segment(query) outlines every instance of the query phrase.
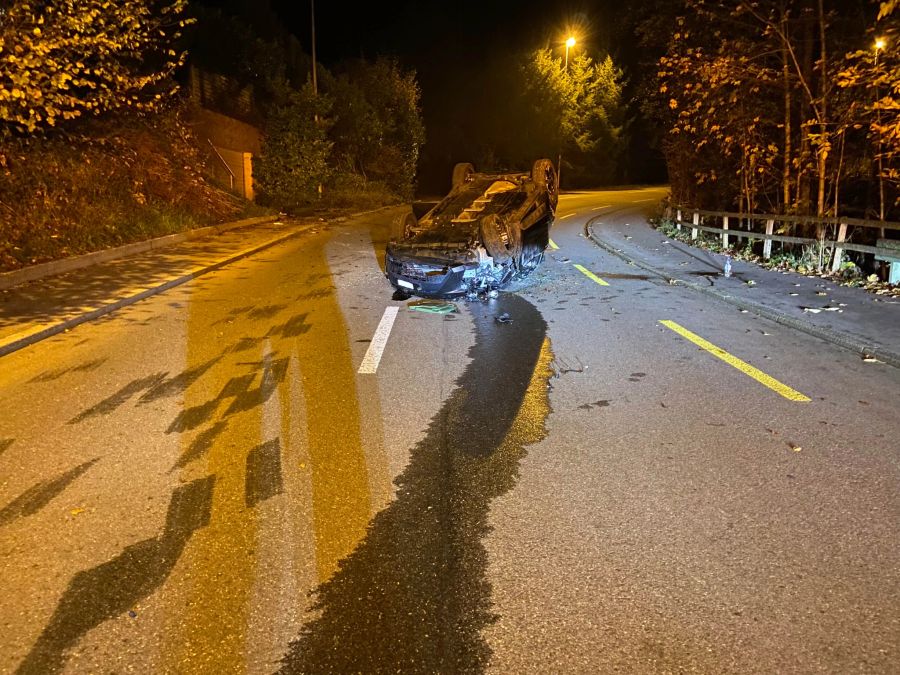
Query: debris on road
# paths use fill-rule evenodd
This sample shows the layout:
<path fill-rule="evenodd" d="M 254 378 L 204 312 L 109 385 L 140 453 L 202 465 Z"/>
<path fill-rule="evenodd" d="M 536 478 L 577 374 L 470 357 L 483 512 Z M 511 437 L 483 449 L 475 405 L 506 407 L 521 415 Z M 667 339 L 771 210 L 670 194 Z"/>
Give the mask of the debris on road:
<path fill-rule="evenodd" d="M 499 323 L 512 323 L 513 320 L 508 313 L 505 312 L 495 317 L 495 321 Z"/>
<path fill-rule="evenodd" d="M 459 309 L 455 303 L 441 300 L 420 300 L 411 302 L 407 306 L 409 311 L 415 311 L 433 314 L 445 314 L 458 313 Z"/>
<path fill-rule="evenodd" d="M 558 379 L 561 375 L 569 373 L 582 373 L 586 370 L 586 366 L 576 357 L 575 360 L 578 365 L 574 366 L 561 357 L 557 357 L 551 362 L 550 366 L 553 372 L 553 376 Z"/>

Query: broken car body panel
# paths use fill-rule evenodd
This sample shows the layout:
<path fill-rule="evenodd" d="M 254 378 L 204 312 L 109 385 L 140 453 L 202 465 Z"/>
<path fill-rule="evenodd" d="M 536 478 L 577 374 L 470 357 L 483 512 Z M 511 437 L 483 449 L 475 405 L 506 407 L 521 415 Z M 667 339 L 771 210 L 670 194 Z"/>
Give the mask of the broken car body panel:
<path fill-rule="evenodd" d="M 404 214 L 396 224 L 396 234 L 387 247 L 385 273 L 392 285 L 399 290 L 425 297 L 442 297 L 468 295 L 500 287 L 515 277 L 527 274 L 540 263 L 547 245 L 558 199 L 555 168 L 548 159 L 536 161 L 531 173 L 484 174 L 475 172 L 470 164 L 457 164 L 453 174 L 453 187 L 448 195 L 419 219 L 411 213 Z"/>

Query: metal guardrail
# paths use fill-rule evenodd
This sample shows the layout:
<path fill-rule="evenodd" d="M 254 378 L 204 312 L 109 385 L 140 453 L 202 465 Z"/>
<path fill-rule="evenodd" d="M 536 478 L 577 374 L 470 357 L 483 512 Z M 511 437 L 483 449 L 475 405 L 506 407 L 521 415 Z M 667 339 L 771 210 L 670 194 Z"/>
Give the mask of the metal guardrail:
<path fill-rule="evenodd" d="M 811 244 L 834 249 L 830 269 L 835 272 L 839 270 L 844 251 L 852 251 L 874 255 L 879 259 L 888 261 L 900 268 L 900 251 L 892 246 L 872 246 L 850 243 L 851 228 L 872 228 L 881 231 L 900 231 L 900 223 L 849 218 L 821 218 L 809 216 L 762 214 L 745 214 L 730 212 L 701 210 L 669 204 L 666 208 L 666 217 L 674 222 L 680 231 L 684 225 L 691 228 L 691 238 L 696 239 L 699 231 L 721 234 L 723 247 L 728 249 L 730 237 L 763 241 L 763 258 L 771 258 L 773 240 L 782 243 Z M 837 236 L 834 240 L 774 234 L 776 223 L 837 226 Z M 704 219 L 721 220 L 721 228 L 703 223 Z M 734 229 L 730 227 L 732 221 L 746 225 L 747 229 Z M 754 223 L 764 223 L 764 231 L 760 232 L 752 230 Z M 689 213 L 691 221 L 684 220 L 682 216 Z"/>

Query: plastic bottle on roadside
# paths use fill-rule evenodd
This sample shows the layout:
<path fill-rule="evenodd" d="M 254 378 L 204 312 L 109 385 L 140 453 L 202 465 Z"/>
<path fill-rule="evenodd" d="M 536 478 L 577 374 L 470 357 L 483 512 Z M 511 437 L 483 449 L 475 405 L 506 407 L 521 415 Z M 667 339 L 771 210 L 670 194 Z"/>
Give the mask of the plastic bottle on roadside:
<path fill-rule="evenodd" d="M 724 265 L 724 277 L 730 277 L 731 275 L 732 263 L 730 255 L 726 255 Z"/>

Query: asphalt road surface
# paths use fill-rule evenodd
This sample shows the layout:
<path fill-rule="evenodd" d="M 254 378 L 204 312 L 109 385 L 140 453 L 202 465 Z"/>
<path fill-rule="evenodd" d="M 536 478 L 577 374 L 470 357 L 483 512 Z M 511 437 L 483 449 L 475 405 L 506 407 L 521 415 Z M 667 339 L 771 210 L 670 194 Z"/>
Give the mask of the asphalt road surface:
<path fill-rule="evenodd" d="M 645 673 L 900 673 L 900 372 L 651 276 L 604 252 L 584 237 L 585 221 L 596 217 L 595 231 L 643 222 L 665 191 L 641 189 L 563 195 L 546 260 L 516 291 L 486 302 L 461 302 L 455 315 L 424 314 L 394 300 L 380 267 L 392 212 L 384 211 L 317 230 L 0 359 L 0 671 L 27 673 L 344 673 L 348 672 Z M 710 353 L 711 345 L 726 351 L 730 364 Z"/>

